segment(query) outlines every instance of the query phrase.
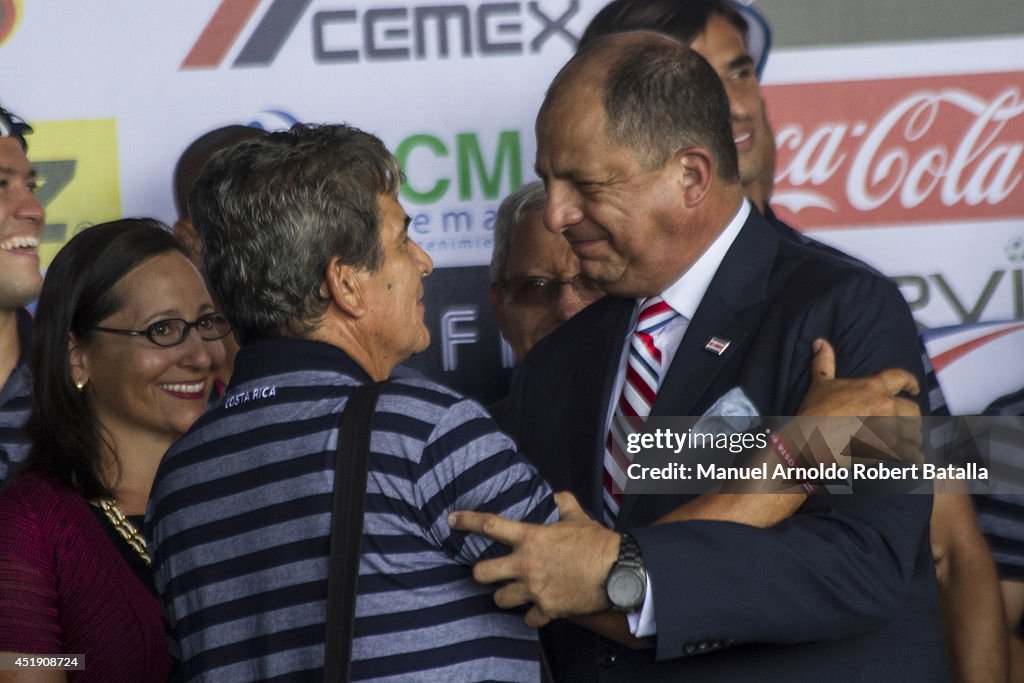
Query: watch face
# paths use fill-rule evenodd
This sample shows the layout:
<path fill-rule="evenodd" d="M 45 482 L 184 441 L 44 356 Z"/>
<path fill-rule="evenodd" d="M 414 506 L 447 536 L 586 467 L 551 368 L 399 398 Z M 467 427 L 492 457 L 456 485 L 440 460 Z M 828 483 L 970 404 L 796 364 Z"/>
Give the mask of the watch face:
<path fill-rule="evenodd" d="M 607 594 L 610 602 L 615 608 L 630 610 L 640 606 L 642 602 L 645 584 L 638 570 L 621 567 L 616 567 L 609 576 L 607 583 Z"/>

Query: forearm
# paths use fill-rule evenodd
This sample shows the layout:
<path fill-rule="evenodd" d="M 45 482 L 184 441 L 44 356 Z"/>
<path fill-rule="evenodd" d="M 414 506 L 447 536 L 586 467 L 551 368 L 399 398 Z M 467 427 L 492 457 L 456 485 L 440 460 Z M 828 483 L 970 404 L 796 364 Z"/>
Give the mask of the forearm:
<path fill-rule="evenodd" d="M 688 502 L 659 519 L 656 523 L 693 520 L 712 520 L 732 522 L 762 528 L 770 527 L 791 516 L 806 500 L 807 492 L 799 482 L 751 479 L 747 481 L 731 482 L 729 492 L 713 492 L 704 494 Z M 827 421 L 827 428 L 821 428 L 820 421 L 814 418 L 803 418 L 789 422 L 780 432 L 782 454 L 773 446 L 749 454 L 742 466 L 753 469 L 766 464 L 770 472 L 778 465 L 806 467 L 845 460 L 842 451 L 848 447 L 854 428 L 838 418 Z M 821 439 L 823 446 L 816 450 L 808 448 L 806 433 L 812 428 L 825 436 Z M 850 425 L 860 424 L 858 419 L 852 419 Z M 825 443 L 826 437 L 832 441 L 829 445 Z M 784 459 L 785 454 L 793 461 Z"/>
<path fill-rule="evenodd" d="M 631 530 L 641 547 L 654 590 L 659 649 L 672 654 L 681 643 L 698 641 L 710 633 L 735 642 L 769 642 L 792 643 L 816 640 L 840 640 L 882 628 L 901 616 L 911 582 L 924 575 L 923 561 L 927 553 L 924 530 L 931 505 L 925 496 L 874 496 L 870 501 L 856 496 L 811 496 L 798 514 L 766 530 L 743 525 L 697 520 L 682 526 L 656 525 Z M 728 595 L 729 610 L 722 610 L 722 595 Z M 936 625 L 930 637 L 939 636 Z"/>
<path fill-rule="evenodd" d="M 1018 632 L 1018 627 L 1024 614 L 1024 582 L 1012 579 L 1004 579 L 999 582 L 1003 602 L 1006 628 L 1009 635 L 1008 641 L 1009 647 L 1009 680 L 1015 683 L 1024 683 L 1024 641 Z"/>
<path fill-rule="evenodd" d="M 941 583 L 939 600 L 943 629 L 947 644 L 947 655 L 954 680 L 965 682 L 986 681 L 1003 681 L 1007 679 L 1008 657 L 1008 640 L 1002 616 L 1002 608 L 996 584 L 995 572 L 990 559 L 983 557 L 979 559 L 962 558 L 951 563 L 948 580 Z"/>
<path fill-rule="evenodd" d="M 654 523 L 659 524 L 676 521 L 699 520 L 712 520 L 727 521 L 761 527 L 769 526 L 791 515 L 804 500 L 806 496 L 795 494 L 705 494 L 677 508 Z M 631 635 L 627 619 L 623 612 L 609 611 L 573 618 L 573 622 L 598 634 L 631 648 L 642 649 L 650 647 L 649 643 Z"/>
<path fill-rule="evenodd" d="M 696 520 L 711 520 L 726 521 L 763 528 L 771 526 L 793 514 L 806 499 L 805 495 L 794 493 L 755 494 L 743 493 L 709 493 L 701 496 L 672 511 L 655 522 L 657 524 L 679 521 Z"/>
<path fill-rule="evenodd" d="M 1006 628 L 1002 619 L 1002 608 L 997 590 L 988 590 L 996 586 L 994 569 L 989 573 L 991 563 L 963 558 L 967 561 L 954 561 L 950 567 L 949 586 L 939 586 L 939 608 L 942 614 L 942 628 L 946 636 L 946 654 L 949 660 L 949 667 L 955 681 L 1006 681 L 1007 677 L 1009 643 Z"/>
<path fill-rule="evenodd" d="M 963 493 L 936 494 L 931 526 L 933 551 L 939 588 L 939 603 L 950 668 L 956 681 L 1006 681 L 1008 666 L 1008 644 L 1002 603 L 995 564 L 977 525 L 969 498 Z"/>

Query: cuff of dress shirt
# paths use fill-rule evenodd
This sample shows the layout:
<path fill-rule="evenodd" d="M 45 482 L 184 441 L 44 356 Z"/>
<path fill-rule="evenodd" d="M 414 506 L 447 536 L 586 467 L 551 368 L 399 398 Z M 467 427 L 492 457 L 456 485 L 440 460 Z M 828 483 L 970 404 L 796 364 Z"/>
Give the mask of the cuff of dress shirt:
<path fill-rule="evenodd" d="M 638 638 L 647 638 L 656 635 L 655 611 L 652 585 L 649 573 L 646 578 L 646 591 L 644 601 L 639 611 L 635 611 L 627 612 L 627 618 L 631 634 Z"/>

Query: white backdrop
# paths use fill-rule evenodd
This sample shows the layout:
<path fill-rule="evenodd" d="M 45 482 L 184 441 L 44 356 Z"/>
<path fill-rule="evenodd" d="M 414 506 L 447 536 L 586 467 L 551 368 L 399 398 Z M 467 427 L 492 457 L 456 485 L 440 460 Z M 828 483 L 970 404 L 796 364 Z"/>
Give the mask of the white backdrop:
<path fill-rule="evenodd" d="M 490 259 L 490 220 L 502 195 L 533 176 L 533 118 L 550 78 L 572 53 L 576 38 L 603 2 L 592 0 L 539 0 L 535 2 L 308 0 L 110 0 L 100 3 L 5 0 L 0 5 L 0 102 L 34 123 L 29 153 L 47 184 L 40 192 L 48 211 L 45 260 L 80 226 L 126 215 L 150 215 L 172 222 L 171 175 L 178 153 L 206 130 L 233 122 L 282 128 L 294 121 L 345 121 L 378 134 L 404 163 L 408 181 L 402 198 L 413 220 L 413 233 L 441 268 L 471 267 L 480 289 L 451 324 L 453 310 L 442 295 L 435 338 L 448 358 L 436 374 L 452 383 L 468 369 L 452 351 L 490 342 L 482 367 L 502 364 L 493 331 L 478 334 L 488 316 L 481 266 Z M 932 328 L 1024 318 L 1024 36 L 773 52 L 765 76 L 768 110 L 779 140 L 778 179 L 774 206 L 785 220 L 876 265 L 899 282 L 920 324 Z M 1024 334 L 1008 335 L 997 344 L 981 340 L 943 369 L 944 386 L 950 395 L 969 385 L 971 400 L 956 404 L 965 411 L 978 410 L 1005 386 L 1024 386 Z"/>

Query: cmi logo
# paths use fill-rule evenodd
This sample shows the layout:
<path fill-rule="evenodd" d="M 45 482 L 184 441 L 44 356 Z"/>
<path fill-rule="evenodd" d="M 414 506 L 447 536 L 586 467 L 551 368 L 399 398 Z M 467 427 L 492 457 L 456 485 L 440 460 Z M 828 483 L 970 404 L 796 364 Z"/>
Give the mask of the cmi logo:
<path fill-rule="evenodd" d="M 428 53 L 439 58 L 483 56 L 522 55 L 526 49 L 536 54 L 552 39 L 559 37 L 574 49 L 578 38 L 566 25 L 579 12 L 579 0 L 565 0 L 564 9 L 554 14 L 537 2 L 487 2 L 474 6 L 462 3 L 411 5 L 396 3 L 392 6 L 360 10 L 349 7 L 328 8 L 315 12 L 310 19 L 313 41 L 313 61 L 318 64 L 351 63 L 362 61 L 406 61 L 428 59 Z M 265 4 L 266 9 L 239 49 L 230 68 L 270 66 L 305 14 L 313 0 L 222 0 L 180 66 L 179 70 L 219 68 L 261 6 Z"/>
<path fill-rule="evenodd" d="M 22 13 L 22 0 L 0 0 L 0 46 L 13 34 L 17 27 Z"/>

